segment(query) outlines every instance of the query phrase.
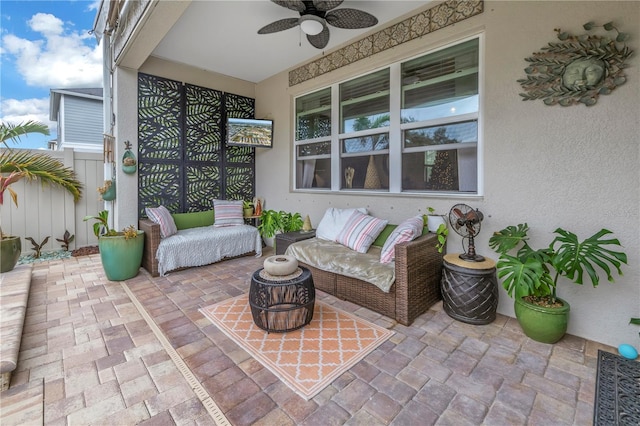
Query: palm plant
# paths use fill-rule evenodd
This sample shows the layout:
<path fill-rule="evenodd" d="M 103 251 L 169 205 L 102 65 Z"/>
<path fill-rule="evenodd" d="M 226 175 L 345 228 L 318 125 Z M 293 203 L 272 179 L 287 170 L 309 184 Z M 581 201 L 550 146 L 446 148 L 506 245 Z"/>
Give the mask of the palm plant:
<path fill-rule="evenodd" d="M 18 206 L 18 198 L 16 192 L 9 186 L 24 178 L 29 181 L 38 180 L 42 183 L 62 187 L 73 195 L 75 203 L 82 197 L 82 183 L 78 180 L 74 171 L 45 153 L 33 152 L 26 150 L 14 150 L 9 147 L 8 141 L 18 144 L 20 137 L 33 133 L 49 134 L 47 126 L 34 120 L 15 125 L 10 123 L 0 123 L 0 140 L 5 146 L 0 155 L 0 207 L 4 201 L 4 191 L 8 191 L 16 207 Z"/>
<path fill-rule="evenodd" d="M 73 195 L 75 203 L 82 197 L 82 184 L 77 178 L 74 171 L 66 167 L 59 161 L 44 153 L 39 153 L 23 150 L 15 151 L 10 148 L 7 141 L 18 143 L 21 136 L 32 133 L 49 134 L 48 128 L 43 124 L 32 121 L 28 121 L 20 124 L 0 123 L 0 139 L 6 149 L 0 153 L 0 173 L 4 174 L 0 178 L 0 205 L 3 205 L 5 189 L 9 192 L 15 205 L 18 206 L 17 194 L 9 186 L 25 177 L 28 181 L 39 180 L 44 184 L 59 185 Z"/>

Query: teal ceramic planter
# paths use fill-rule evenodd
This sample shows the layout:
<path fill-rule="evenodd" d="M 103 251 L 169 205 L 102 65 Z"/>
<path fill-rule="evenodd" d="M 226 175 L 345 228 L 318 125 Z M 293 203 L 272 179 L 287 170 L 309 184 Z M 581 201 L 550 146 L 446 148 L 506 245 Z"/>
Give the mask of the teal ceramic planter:
<path fill-rule="evenodd" d="M 0 272 L 2 273 L 10 271 L 14 268 L 18 261 L 21 253 L 21 241 L 20 237 L 16 236 L 8 237 L 0 240 Z"/>
<path fill-rule="evenodd" d="M 570 305 L 562 299 L 556 298 L 563 303 L 563 307 L 559 308 L 548 308 L 529 303 L 517 297 L 514 305 L 516 317 L 525 334 L 530 338 L 539 342 L 546 343 L 554 343 L 560 340 L 566 333 L 569 317 Z"/>
<path fill-rule="evenodd" d="M 107 277 L 111 281 L 123 281 L 135 277 L 138 273 L 141 265 L 144 245 L 144 231 L 138 231 L 138 237 L 126 240 L 123 235 L 109 236 L 101 236 L 99 239 L 99 245 L 100 255 L 104 271 Z"/>

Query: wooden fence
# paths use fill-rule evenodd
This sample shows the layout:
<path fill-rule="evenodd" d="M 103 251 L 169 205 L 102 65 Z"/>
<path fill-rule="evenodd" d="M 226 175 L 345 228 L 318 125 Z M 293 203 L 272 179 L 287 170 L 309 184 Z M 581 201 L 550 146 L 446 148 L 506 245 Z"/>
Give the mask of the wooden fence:
<path fill-rule="evenodd" d="M 18 195 L 18 208 L 14 205 L 7 191 L 4 196 L 4 203 L 0 208 L 0 225 L 4 233 L 22 237 L 22 254 L 33 252 L 32 245 L 25 237 L 31 237 L 40 244 L 48 235 L 49 240 L 42 250 L 47 251 L 61 249 L 61 243 L 55 239 L 62 239 L 66 230 L 76 238 L 70 245 L 70 249 L 93 245 L 97 245 L 97 240 L 93 233 L 92 222 L 83 222 L 85 215 L 95 215 L 105 207 L 96 190 L 104 181 L 103 153 L 75 151 L 69 148 L 63 151 L 46 151 L 51 157 L 56 158 L 75 171 L 78 178 L 83 184 L 82 198 L 76 203 L 68 192 L 58 187 L 43 185 L 39 182 L 28 182 L 24 179 L 10 186 Z"/>

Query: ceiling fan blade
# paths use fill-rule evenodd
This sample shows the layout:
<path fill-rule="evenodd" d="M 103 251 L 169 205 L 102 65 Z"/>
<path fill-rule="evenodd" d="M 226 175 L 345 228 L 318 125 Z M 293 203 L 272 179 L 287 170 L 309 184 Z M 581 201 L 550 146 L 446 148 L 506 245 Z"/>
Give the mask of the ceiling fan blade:
<path fill-rule="evenodd" d="M 313 4 L 316 9 L 320 11 L 327 11 L 332 9 L 338 6 L 343 3 L 343 0 L 332 0 L 334 1 L 328 0 L 313 0 Z"/>
<path fill-rule="evenodd" d="M 348 29 L 367 28 L 376 25 L 378 22 L 377 18 L 366 12 L 360 10 L 347 8 L 339 9 L 328 12 L 325 17 L 327 23 L 335 27 Z"/>
<path fill-rule="evenodd" d="M 280 6 L 299 12 L 304 12 L 306 8 L 306 7 L 303 1 L 299 0 L 270 0 L 274 3 Z"/>
<path fill-rule="evenodd" d="M 323 24 L 323 31 L 316 35 L 307 35 L 307 38 L 310 44 L 316 48 L 320 49 L 324 48 L 328 44 L 330 35 L 329 34 L 329 30 L 327 26 Z"/>
<path fill-rule="evenodd" d="M 297 26 L 299 22 L 299 18 L 288 18 L 279 20 L 265 26 L 258 30 L 258 34 L 267 34 L 286 30 Z"/>

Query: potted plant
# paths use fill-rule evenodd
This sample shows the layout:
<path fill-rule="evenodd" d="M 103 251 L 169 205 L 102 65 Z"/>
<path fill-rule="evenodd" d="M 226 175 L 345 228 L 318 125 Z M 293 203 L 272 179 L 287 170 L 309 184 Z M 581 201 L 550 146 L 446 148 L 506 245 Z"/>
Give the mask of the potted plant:
<path fill-rule="evenodd" d="M 435 209 L 431 207 L 427 207 L 427 211 L 426 218 L 427 219 L 426 224 L 429 231 L 433 233 L 437 233 L 437 231 L 441 225 L 446 225 L 447 221 L 445 215 L 435 213 Z"/>
<path fill-rule="evenodd" d="M 263 238 L 273 238 L 278 233 L 298 231 L 302 229 L 304 222 L 300 214 L 301 213 L 291 213 L 283 211 L 267 210 L 263 210 L 260 216 L 260 222 L 257 228 Z"/>
<path fill-rule="evenodd" d="M 545 343 L 554 343 L 562 338 L 566 332 L 570 308 L 569 303 L 556 295 L 557 286 L 561 278 L 582 285 L 585 272 L 594 287 L 599 283 L 598 269 L 605 273 L 609 281 L 613 283 L 612 269 L 616 269 L 619 275 L 623 275 L 620 266 L 627 263 L 627 257 L 624 253 L 612 250 L 611 246 L 620 246 L 620 242 L 614 238 L 606 237 L 613 232 L 603 229 L 581 242 L 575 234 L 560 228 L 553 231 L 556 235 L 548 247 L 535 250 L 527 243 L 529 226 L 525 223 L 507 227 L 495 233 L 489 240 L 489 245 L 500 255 L 497 264 L 498 276 L 509 296 L 514 298 L 516 316 L 525 334 L 532 339 Z M 516 249 L 515 255 L 508 254 Z"/>
<path fill-rule="evenodd" d="M 253 202 L 249 200 L 244 200 L 243 203 L 243 216 L 245 217 L 249 217 L 253 216 L 254 208 Z"/>
<path fill-rule="evenodd" d="M 28 150 L 19 150 L 15 151 L 9 147 L 7 141 L 18 143 L 21 136 L 36 133 L 48 135 L 49 131 L 46 125 L 32 121 L 28 121 L 17 125 L 6 123 L 0 123 L 0 140 L 7 148 L 0 153 L 0 206 L 3 205 L 4 190 L 8 191 L 16 207 L 18 206 L 18 198 L 16 193 L 10 186 L 24 178 L 30 181 L 39 180 L 44 184 L 51 184 L 60 186 L 73 195 L 75 203 L 82 197 L 82 183 L 78 180 L 74 171 L 59 161 L 42 152 L 34 153 Z M 21 251 L 21 240 L 19 236 L 5 235 L 0 228 L 0 272 L 8 272 L 14 268 L 19 258 Z"/>
<path fill-rule="evenodd" d="M 438 241 L 436 247 L 439 253 L 442 253 L 446 244 L 448 233 L 447 221 L 444 215 L 440 215 L 435 213 L 435 209 L 431 207 L 427 207 L 427 214 L 423 216 L 424 218 L 425 225 L 431 233 L 436 233 Z"/>
<path fill-rule="evenodd" d="M 144 243 L 143 231 L 138 230 L 132 225 L 119 232 L 109 228 L 108 223 L 108 218 L 109 212 L 103 209 L 97 216 L 86 216 L 83 221 L 96 220 L 93 226 L 94 233 L 98 239 L 100 255 L 103 268 L 108 279 L 112 281 L 121 281 L 135 277 L 137 275 L 142 262 Z"/>

